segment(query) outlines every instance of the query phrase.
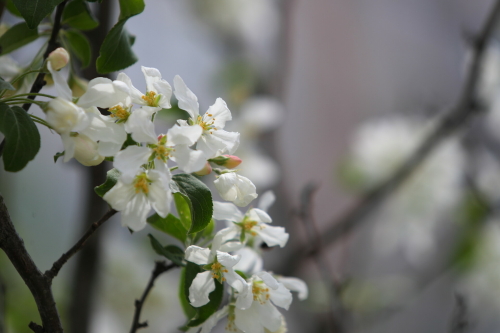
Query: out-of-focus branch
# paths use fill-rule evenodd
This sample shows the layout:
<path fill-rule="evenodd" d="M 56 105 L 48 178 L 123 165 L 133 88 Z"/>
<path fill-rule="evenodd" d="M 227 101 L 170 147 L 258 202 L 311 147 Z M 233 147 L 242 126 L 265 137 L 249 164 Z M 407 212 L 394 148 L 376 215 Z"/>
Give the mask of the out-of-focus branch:
<path fill-rule="evenodd" d="M 464 297 L 460 294 L 455 294 L 455 307 L 453 315 L 451 320 L 449 332 L 452 333 L 465 333 L 469 326 L 468 315 L 468 310 L 466 301 Z"/>
<path fill-rule="evenodd" d="M 458 101 L 448 114 L 444 116 L 416 150 L 389 179 L 366 193 L 356 204 L 331 222 L 329 227 L 322 232 L 322 238 L 325 245 L 334 243 L 348 234 L 363 223 L 368 216 L 388 197 L 406 181 L 409 177 L 443 141 L 465 125 L 470 117 L 479 113 L 476 103 L 476 92 L 486 47 L 491 37 L 500 15 L 500 0 L 496 0 L 480 33 L 471 41 L 472 51 L 472 62 Z M 301 248 L 292 256 L 296 262 L 296 257 L 315 255 L 321 249 L 315 244 L 308 249 Z"/>
<path fill-rule="evenodd" d="M 172 263 L 168 265 L 163 261 L 157 261 L 153 270 L 149 281 L 140 299 L 135 301 L 135 311 L 131 328 L 129 333 L 134 333 L 138 330 L 142 328 L 148 327 L 148 322 L 140 322 L 140 316 L 142 308 L 149 293 L 153 287 L 156 279 L 162 274 L 177 266 L 176 264 Z"/>
<path fill-rule="evenodd" d="M 35 300 L 42 322 L 43 328 L 41 332 L 59 333 L 63 332 L 62 326 L 51 289 L 51 280 L 44 276 L 33 261 L 26 249 L 23 241 L 16 231 L 14 227 L 2 196 L 0 194 L 0 247 L 6 254 L 11 262 L 30 290 Z M 41 327 L 31 322 L 30 326 L 35 332 L 40 331 Z"/>
<path fill-rule="evenodd" d="M 113 216 L 118 211 L 111 209 L 105 214 L 96 222 L 92 224 L 84 235 L 78 240 L 76 244 L 72 247 L 65 253 L 52 265 L 51 269 L 47 270 L 44 275 L 50 281 L 56 276 L 64 264 L 84 246 L 86 242 L 98 228 Z"/>
<path fill-rule="evenodd" d="M 3 281 L 0 276 L 0 333 L 6 333 L 6 287 Z"/>

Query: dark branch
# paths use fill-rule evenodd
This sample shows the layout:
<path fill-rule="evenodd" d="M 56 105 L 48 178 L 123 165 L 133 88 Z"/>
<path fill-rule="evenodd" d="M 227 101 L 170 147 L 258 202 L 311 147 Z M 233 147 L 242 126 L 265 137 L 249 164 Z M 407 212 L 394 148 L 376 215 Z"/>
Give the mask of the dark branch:
<path fill-rule="evenodd" d="M 140 316 L 142 308 L 149 293 L 152 288 L 153 288 L 155 280 L 162 274 L 173 268 L 177 267 L 177 265 L 173 263 L 168 265 L 163 261 L 157 261 L 153 270 L 149 281 L 142 295 L 140 300 L 135 300 L 135 311 L 131 328 L 129 333 L 134 333 L 141 328 L 149 327 L 147 322 L 140 322 Z"/>
<path fill-rule="evenodd" d="M 449 333 L 465 333 L 469 327 L 468 315 L 468 311 L 467 304 L 465 299 L 462 295 L 457 293 L 455 296 L 455 307 L 454 312 L 452 316 Z"/>
<path fill-rule="evenodd" d="M 30 290 L 35 300 L 42 321 L 43 329 L 39 330 L 33 329 L 36 324 L 33 323 L 29 326 L 36 332 L 43 332 L 58 333 L 63 332 L 59 316 L 51 289 L 51 284 L 50 280 L 46 278 L 36 266 L 26 249 L 23 241 L 16 231 L 14 227 L 2 196 L 0 194 L 0 247 L 6 254 L 11 262 Z"/>
<path fill-rule="evenodd" d="M 50 53 L 60 46 L 57 40 L 61 27 L 62 14 L 68 0 L 66 0 L 57 5 L 54 21 L 54 23 L 50 38 L 48 42 L 47 47 L 43 56 L 43 59 L 46 60 Z M 39 93 L 43 87 L 46 83 L 44 79 L 45 77 L 45 72 L 40 72 L 37 76 L 30 90 L 30 93 Z M 26 103 L 23 106 L 24 111 L 28 111 L 32 104 L 33 103 Z M 3 152 L 5 139 L 0 143 L 0 157 Z M 33 100 L 37 96 L 31 95 L 26 98 Z"/>
<path fill-rule="evenodd" d="M 51 269 L 45 272 L 45 276 L 50 282 L 56 276 L 64 264 L 84 246 L 86 242 L 98 228 L 114 215 L 118 212 L 112 208 L 105 214 L 96 222 L 91 225 L 87 231 L 78 241 L 78 242 L 65 253 L 52 265 Z"/>
<path fill-rule="evenodd" d="M 442 119 L 409 159 L 394 173 L 392 177 L 364 195 L 354 207 L 348 210 L 330 223 L 330 227 L 323 232 L 324 244 L 332 244 L 362 224 L 366 217 L 371 213 L 406 180 L 445 139 L 467 124 L 470 117 L 479 113 L 479 108 L 476 107 L 476 90 L 486 47 L 490 39 L 500 15 L 500 0 L 497 0 L 494 5 L 479 35 L 472 41 L 473 55 L 471 66 L 460 96 L 454 108 L 446 115 Z M 319 248 L 316 244 L 306 254 L 312 255 L 318 252 Z M 300 252 L 305 251 L 300 248 Z"/>

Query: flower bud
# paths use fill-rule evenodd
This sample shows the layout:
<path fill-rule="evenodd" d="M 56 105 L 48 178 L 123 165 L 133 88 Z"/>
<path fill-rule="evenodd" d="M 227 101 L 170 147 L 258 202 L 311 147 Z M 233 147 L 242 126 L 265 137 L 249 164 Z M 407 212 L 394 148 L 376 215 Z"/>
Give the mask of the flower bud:
<path fill-rule="evenodd" d="M 195 175 L 200 176 L 204 176 L 210 174 L 212 171 L 212 169 L 209 163 L 207 161 L 205 165 L 201 170 L 194 172 Z"/>
<path fill-rule="evenodd" d="M 103 161 L 105 157 L 100 155 L 98 152 L 98 144 L 85 135 L 81 134 L 73 138 L 75 145 L 74 158 L 84 166 L 94 166 L 99 164 Z"/>
<path fill-rule="evenodd" d="M 71 131 L 78 131 L 89 125 L 89 118 L 85 111 L 73 103 L 58 97 L 49 101 L 45 109 L 47 122 L 59 133 L 67 133 Z"/>
<path fill-rule="evenodd" d="M 209 161 L 221 166 L 223 166 L 230 169 L 234 168 L 241 164 L 242 160 L 238 157 L 233 155 L 223 155 L 210 159 Z"/>
<path fill-rule="evenodd" d="M 70 55 L 64 48 L 60 47 L 50 53 L 47 59 L 47 60 L 51 65 L 53 70 L 59 70 L 66 66 L 70 59 Z"/>

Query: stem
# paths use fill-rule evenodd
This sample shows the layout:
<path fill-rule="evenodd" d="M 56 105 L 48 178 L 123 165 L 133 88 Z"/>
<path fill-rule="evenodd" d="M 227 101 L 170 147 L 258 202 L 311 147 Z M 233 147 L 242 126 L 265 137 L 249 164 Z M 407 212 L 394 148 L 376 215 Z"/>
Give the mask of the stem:
<path fill-rule="evenodd" d="M 13 224 L 2 196 L 0 194 L 0 247 L 6 254 L 11 262 L 30 290 L 35 300 L 42 322 L 43 328 L 43 332 L 62 333 L 63 331 L 56 305 L 51 289 L 51 281 L 44 276 L 33 261 L 26 249 L 23 241 L 14 228 Z M 40 326 L 34 324 L 29 327 Z"/>
<path fill-rule="evenodd" d="M 57 97 L 51 95 L 40 93 L 23 93 L 25 94 L 20 94 L 12 96 L 3 100 L 4 101 L 21 96 L 38 96 L 51 98 L 53 99 Z"/>
<path fill-rule="evenodd" d="M 130 333 L 135 333 L 138 329 L 147 327 L 148 326 L 147 322 L 140 323 L 140 316 L 142 308 L 149 293 L 153 287 L 156 279 L 163 273 L 173 268 L 177 267 L 177 265 L 173 263 L 168 265 L 163 261 L 157 261 L 153 270 L 149 281 L 142 295 L 140 300 L 135 300 L 135 311 L 131 328 Z"/>
<path fill-rule="evenodd" d="M 96 222 L 92 224 L 84 235 L 78 240 L 76 244 L 72 247 L 65 253 L 52 265 L 51 269 L 46 271 L 44 275 L 51 282 L 58 273 L 64 264 L 84 246 L 86 242 L 98 228 L 113 216 L 118 211 L 111 209 L 105 214 Z"/>

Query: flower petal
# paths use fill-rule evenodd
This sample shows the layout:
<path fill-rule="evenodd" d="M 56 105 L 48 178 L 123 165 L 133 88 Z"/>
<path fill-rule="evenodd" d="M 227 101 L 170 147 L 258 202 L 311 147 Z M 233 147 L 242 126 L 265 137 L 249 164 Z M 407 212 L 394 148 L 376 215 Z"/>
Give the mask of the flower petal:
<path fill-rule="evenodd" d="M 194 245 L 191 245 L 186 249 L 185 254 L 185 259 L 198 265 L 205 265 L 210 263 L 210 249 L 206 248 L 202 248 Z"/>
<path fill-rule="evenodd" d="M 239 210 L 237 206 L 229 202 L 225 202 L 213 201 L 213 218 L 217 220 L 227 220 L 233 222 L 241 222 L 244 217 L 243 213 Z"/>
<path fill-rule="evenodd" d="M 156 135 L 153 122 L 151 120 L 151 116 L 150 109 L 140 108 L 132 112 L 128 119 L 125 123 L 125 130 L 131 134 L 133 139 L 137 142 L 157 143 L 157 135 Z"/>
<path fill-rule="evenodd" d="M 117 87 L 111 80 L 103 77 L 99 77 L 90 81 L 87 88 L 86 92 L 78 99 L 77 105 L 83 108 L 94 107 L 108 108 L 123 102 L 125 101 L 128 95 Z"/>
<path fill-rule="evenodd" d="M 59 97 L 67 101 L 73 102 L 72 101 L 72 93 L 70 88 L 65 77 L 63 76 L 62 72 L 53 70 L 52 68 L 51 61 L 47 62 L 47 68 L 48 68 L 54 82 L 54 85 L 58 93 L 58 97 Z"/>
<path fill-rule="evenodd" d="M 199 114 L 199 107 L 198 100 L 196 96 L 186 85 L 180 76 L 176 75 L 174 78 L 174 93 L 179 102 L 179 108 L 183 109 L 189 113 L 191 118 L 195 120 Z"/>
<path fill-rule="evenodd" d="M 222 130 L 214 130 L 210 132 L 205 131 L 198 142 L 197 149 L 204 151 L 208 158 L 211 158 L 225 153 L 232 154 L 236 150 L 239 145 L 239 141 L 240 135 L 238 132 L 229 132 Z"/>
<path fill-rule="evenodd" d="M 278 245 L 281 247 L 285 246 L 289 238 L 289 234 L 284 231 L 286 230 L 282 227 L 275 227 L 264 224 L 260 225 L 260 230 L 257 229 L 255 230 L 265 243 L 270 247 Z"/>
<path fill-rule="evenodd" d="M 215 288 L 215 283 L 211 271 L 204 271 L 206 272 L 198 273 L 189 288 L 189 300 L 192 306 L 197 307 L 201 307 L 209 302 L 209 295 Z"/>
<path fill-rule="evenodd" d="M 280 284 L 279 283 L 279 287 L 275 290 L 271 290 L 269 291 L 271 300 L 275 305 L 283 308 L 288 311 L 290 305 L 292 302 L 293 298 L 291 292 L 284 285 Z"/>
<path fill-rule="evenodd" d="M 293 277 L 277 277 L 278 281 L 291 291 L 299 292 L 298 293 L 298 299 L 303 300 L 307 299 L 308 295 L 308 288 L 306 284 L 303 280 Z"/>
<path fill-rule="evenodd" d="M 213 120 L 213 126 L 219 130 L 224 128 L 226 121 L 230 121 L 232 118 L 231 113 L 227 106 L 226 102 L 221 98 L 217 98 L 216 102 L 211 106 L 209 108 L 203 117 L 203 121 L 207 123 L 212 123 Z"/>
<path fill-rule="evenodd" d="M 146 220 L 147 216 L 151 209 L 151 205 L 149 201 L 144 193 L 136 193 L 130 202 L 122 212 L 122 225 L 127 227 L 134 231 L 138 231 L 142 229 L 146 226 Z"/>
<path fill-rule="evenodd" d="M 274 192 L 270 190 L 260 195 L 260 199 L 258 204 L 257 207 L 258 208 L 266 212 L 267 212 L 270 206 L 274 203 L 276 198 Z"/>
<path fill-rule="evenodd" d="M 282 321 L 280 312 L 276 308 L 276 307 L 269 302 L 267 302 L 262 305 L 256 307 L 259 311 L 260 323 L 271 332 L 275 332 L 281 327 Z M 258 304 L 256 301 L 254 304 Z"/>
<path fill-rule="evenodd" d="M 140 169 L 141 165 L 142 165 L 148 162 L 148 159 L 151 154 L 151 149 L 146 147 L 132 146 L 128 146 L 127 148 L 117 153 L 114 159 L 113 166 L 117 169 L 122 173 L 122 177 L 126 183 L 130 183 L 137 174 Z"/>
<path fill-rule="evenodd" d="M 189 126 L 190 125 L 184 126 L 175 125 L 167 131 L 167 145 L 172 146 L 180 144 L 185 144 L 183 145 L 191 146 L 197 142 L 202 134 L 203 130 L 201 126 L 197 125 Z"/>
<path fill-rule="evenodd" d="M 274 290 L 278 289 L 279 285 L 278 281 L 269 273 L 265 271 L 263 271 L 256 274 L 264 283 L 272 289 Z"/>
<path fill-rule="evenodd" d="M 152 203 L 153 207 L 158 214 L 160 216 L 164 218 L 167 216 L 170 211 L 172 200 L 172 195 L 170 189 L 162 186 L 160 182 L 153 182 L 149 187 L 149 197 Z"/>
<path fill-rule="evenodd" d="M 255 208 L 248 210 L 247 215 L 252 220 L 257 221 L 263 223 L 268 223 L 272 222 L 272 220 L 270 216 L 264 211 L 260 209 L 256 208 Z"/>
<path fill-rule="evenodd" d="M 120 81 L 124 83 L 127 87 L 128 92 L 131 98 L 133 103 L 141 105 L 145 105 L 146 104 L 144 100 L 142 98 L 143 94 L 136 88 L 133 85 L 131 79 L 124 73 L 122 72 L 118 74 L 117 79 L 116 81 Z M 123 86 L 118 83 L 114 85 L 119 89 L 123 89 L 121 90 L 124 91 Z"/>
<path fill-rule="evenodd" d="M 198 171 L 202 169 L 205 165 L 207 160 L 203 152 L 195 150 L 190 149 L 187 145 L 179 144 L 175 146 L 175 151 L 171 154 L 173 155 L 173 159 L 178 165 L 185 173 L 190 173 Z"/>
<path fill-rule="evenodd" d="M 240 259 L 240 256 L 236 255 L 231 255 L 225 252 L 219 251 L 216 252 L 218 262 L 219 262 L 224 266 L 227 268 L 230 268 L 237 264 Z"/>
<path fill-rule="evenodd" d="M 129 184 L 125 184 L 120 180 L 107 192 L 106 192 L 103 198 L 112 208 L 119 211 L 123 211 L 132 199 L 135 194 L 134 186 Z"/>

